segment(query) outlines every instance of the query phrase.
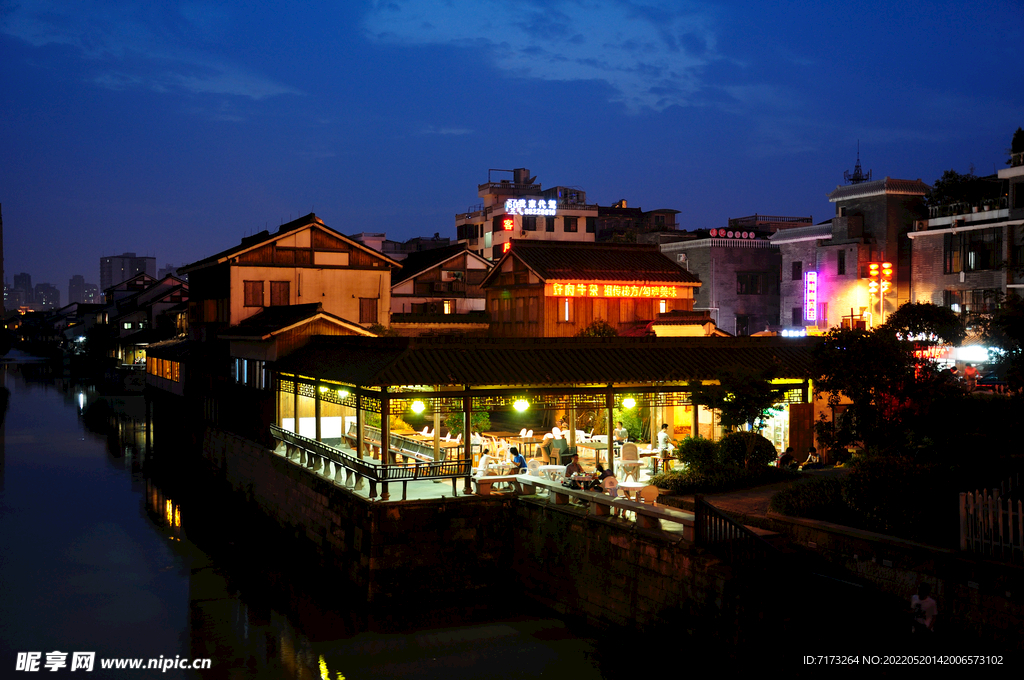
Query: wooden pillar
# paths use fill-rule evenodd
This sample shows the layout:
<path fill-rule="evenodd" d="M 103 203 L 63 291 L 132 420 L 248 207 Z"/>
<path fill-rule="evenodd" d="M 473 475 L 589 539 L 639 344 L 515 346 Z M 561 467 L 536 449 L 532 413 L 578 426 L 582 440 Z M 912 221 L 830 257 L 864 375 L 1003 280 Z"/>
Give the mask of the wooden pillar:
<path fill-rule="evenodd" d="M 364 434 L 363 436 L 362 396 L 356 387 L 355 401 L 356 407 L 356 414 L 355 443 L 356 454 L 358 458 L 363 459 L 363 450 Z"/>
<path fill-rule="evenodd" d="M 435 462 L 442 460 L 447 456 L 441 456 L 440 439 L 440 435 L 439 431 L 441 422 L 438 401 L 435 397 L 433 411 L 433 440 L 434 458 Z M 439 386 L 434 386 L 435 393 L 439 393 Z"/>
<path fill-rule="evenodd" d="M 381 471 L 382 486 L 381 493 L 381 499 L 385 501 L 389 500 L 387 476 L 388 468 L 391 463 L 389 423 L 390 407 L 387 386 L 381 388 Z"/>
<path fill-rule="evenodd" d="M 699 406 L 697 403 L 691 403 L 692 412 L 691 437 L 695 437 L 699 436 Z M 691 396 L 691 402 L 692 402 L 692 394 Z"/>
<path fill-rule="evenodd" d="M 315 440 L 319 442 L 322 441 L 321 418 L 321 393 L 320 389 L 321 385 L 319 377 L 314 381 L 314 398 L 315 436 Z"/>
<path fill-rule="evenodd" d="M 295 434 L 299 434 L 299 400 L 298 375 L 293 376 L 293 430 Z"/>
<path fill-rule="evenodd" d="M 615 403 L 614 392 L 610 384 L 606 397 L 607 419 L 607 436 L 608 448 L 607 452 L 608 468 L 614 475 L 614 405 Z"/>
<path fill-rule="evenodd" d="M 362 413 L 363 408 L 362 399 L 359 386 L 354 386 L 355 396 L 356 416 L 355 443 L 356 455 L 358 459 L 363 459 L 364 423 Z M 356 474 L 354 481 L 354 489 L 359 490 L 363 488 L 363 476 Z M 351 474 L 348 479 L 352 479 Z"/>
<path fill-rule="evenodd" d="M 574 406 L 570 406 L 568 410 L 569 418 L 568 416 L 569 435 L 568 440 L 570 451 L 576 446 L 576 411 Z M 572 399 L 572 395 L 570 395 L 570 399 Z"/>
<path fill-rule="evenodd" d="M 465 386 L 466 395 L 463 399 L 464 422 L 463 433 L 463 437 L 464 445 L 463 449 L 467 475 L 464 479 L 464 487 L 463 491 L 464 495 L 470 495 L 472 491 L 470 477 L 472 470 L 472 433 L 471 424 L 472 398 L 469 394 L 469 385 Z"/>

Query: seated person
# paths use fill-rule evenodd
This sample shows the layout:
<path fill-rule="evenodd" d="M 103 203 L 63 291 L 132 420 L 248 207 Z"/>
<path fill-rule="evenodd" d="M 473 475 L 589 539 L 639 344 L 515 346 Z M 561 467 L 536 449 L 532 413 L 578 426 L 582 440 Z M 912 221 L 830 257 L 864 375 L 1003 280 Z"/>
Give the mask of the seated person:
<path fill-rule="evenodd" d="M 591 485 L 594 490 L 599 491 L 603 491 L 604 486 L 603 483 L 605 479 L 610 478 L 615 479 L 612 471 L 604 468 L 601 463 L 597 463 L 596 468 L 598 475 L 597 479 Z"/>
<path fill-rule="evenodd" d="M 791 467 L 796 465 L 796 460 L 793 454 L 793 449 L 790 445 L 786 450 L 777 460 L 777 468 L 784 468 Z"/>
<path fill-rule="evenodd" d="M 512 464 L 516 469 L 512 473 L 525 473 L 527 470 L 527 462 L 524 456 L 518 452 L 517 447 L 512 447 L 508 450 L 511 458 Z"/>
<path fill-rule="evenodd" d="M 816 469 L 824 467 L 821 462 L 821 460 L 816 451 L 815 447 L 811 446 L 809 449 L 808 456 L 804 463 L 802 464 L 801 469 Z"/>
<path fill-rule="evenodd" d="M 489 465 L 497 460 L 490 455 L 490 449 L 485 448 L 480 458 L 475 476 L 480 477 L 497 474 L 496 472 L 490 469 Z"/>
<path fill-rule="evenodd" d="M 628 430 L 624 427 L 622 422 L 618 420 L 617 425 L 618 427 L 613 431 L 614 435 L 614 442 L 621 445 L 621 444 L 626 442 L 628 438 Z"/>
<path fill-rule="evenodd" d="M 571 462 L 566 467 L 564 474 L 567 486 L 574 489 L 582 489 L 578 483 L 571 480 L 572 474 L 585 474 L 585 471 L 579 463 L 579 457 L 577 453 L 571 455 Z"/>

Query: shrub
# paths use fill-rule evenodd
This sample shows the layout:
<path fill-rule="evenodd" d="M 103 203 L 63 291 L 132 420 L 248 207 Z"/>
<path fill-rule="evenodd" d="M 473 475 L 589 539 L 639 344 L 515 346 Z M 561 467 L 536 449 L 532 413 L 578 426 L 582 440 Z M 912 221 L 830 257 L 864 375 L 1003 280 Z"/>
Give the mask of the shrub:
<path fill-rule="evenodd" d="M 746 466 L 753 470 L 766 467 L 777 458 L 777 453 L 773 444 L 760 434 L 753 432 L 733 432 L 723 438 L 719 443 L 719 460 L 725 465 L 732 465 L 742 467 Z M 749 466 L 745 465 L 749 459 Z"/>
<path fill-rule="evenodd" d="M 937 499 L 957 499 L 956 476 L 943 474 L 937 465 L 917 463 L 905 457 L 891 456 L 874 456 L 855 459 L 851 471 L 844 481 L 843 496 L 848 506 L 862 517 L 865 528 L 929 542 L 948 542 L 940 526 L 958 527 L 955 515 L 956 501 L 952 500 L 944 504 Z M 947 517 L 942 510 L 953 513 Z"/>
<path fill-rule="evenodd" d="M 844 523 L 849 520 L 851 512 L 843 498 L 843 480 L 838 478 L 824 478 L 818 477 L 792 486 L 774 494 L 768 503 L 770 511 L 790 516 Z"/>
<path fill-rule="evenodd" d="M 682 440 L 676 452 L 676 457 L 687 465 L 690 470 L 695 472 L 699 471 L 703 472 L 715 467 L 719 460 L 719 445 L 713 441 L 699 437 L 688 437 Z"/>

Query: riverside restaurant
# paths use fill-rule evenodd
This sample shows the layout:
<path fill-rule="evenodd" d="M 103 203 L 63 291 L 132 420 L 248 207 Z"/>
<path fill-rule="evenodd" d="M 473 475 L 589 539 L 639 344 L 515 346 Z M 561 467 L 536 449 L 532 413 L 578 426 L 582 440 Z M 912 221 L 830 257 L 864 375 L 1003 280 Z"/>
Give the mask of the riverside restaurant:
<path fill-rule="evenodd" d="M 461 492 L 471 494 L 470 479 L 483 451 L 515 447 L 527 458 L 557 464 L 576 451 L 586 463 L 617 467 L 617 435 L 628 427 L 628 440 L 652 451 L 651 438 L 665 423 L 676 440 L 696 434 L 709 438 L 721 437 L 716 413 L 690 402 L 691 382 L 713 383 L 724 368 L 777 369 L 776 384 L 783 394 L 765 433 L 781 452 L 793 442 L 810 443 L 813 420 L 810 369 L 814 338 L 374 338 L 343 336 L 317 336 L 276 364 L 276 419 L 271 429 L 280 451 L 326 475 L 334 465 L 334 479 L 375 499 L 391 501 L 390 485 L 401 482 L 403 500 L 410 482 L 451 480 L 451 495 L 459 495 L 457 479 L 465 480 Z M 424 488 L 446 493 L 446 483 Z"/>

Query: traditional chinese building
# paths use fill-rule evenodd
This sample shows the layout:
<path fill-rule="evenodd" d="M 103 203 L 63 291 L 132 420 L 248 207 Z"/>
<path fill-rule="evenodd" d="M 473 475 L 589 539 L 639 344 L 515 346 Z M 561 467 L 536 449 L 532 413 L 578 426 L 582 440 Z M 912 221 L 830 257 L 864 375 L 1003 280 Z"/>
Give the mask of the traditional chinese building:
<path fill-rule="evenodd" d="M 402 269 L 394 274 L 391 295 L 392 306 L 391 329 L 403 335 L 454 334 L 486 334 L 489 329 L 484 293 L 480 285 L 494 264 L 470 250 L 464 243 L 451 246 L 413 253 L 402 262 Z"/>
<path fill-rule="evenodd" d="M 511 247 L 481 284 L 486 294 L 492 335 L 521 337 L 571 337 L 595 321 L 604 320 L 622 335 L 632 335 L 638 327 L 645 328 L 659 316 L 693 312 L 694 292 L 701 284 L 699 278 L 666 258 L 655 245 L 618 244 L 548 243 L 525 240 L 512 240 Z M 694 334 L 704 335 L 703 325 L 693 325 Z"/>

